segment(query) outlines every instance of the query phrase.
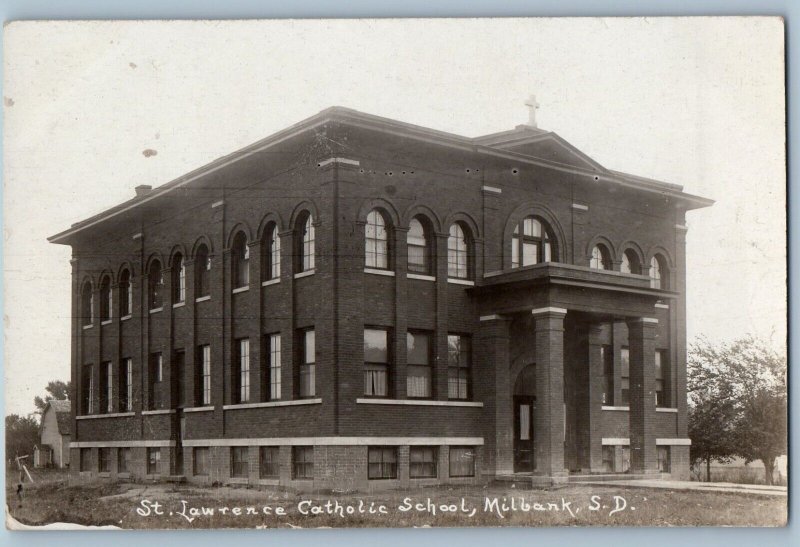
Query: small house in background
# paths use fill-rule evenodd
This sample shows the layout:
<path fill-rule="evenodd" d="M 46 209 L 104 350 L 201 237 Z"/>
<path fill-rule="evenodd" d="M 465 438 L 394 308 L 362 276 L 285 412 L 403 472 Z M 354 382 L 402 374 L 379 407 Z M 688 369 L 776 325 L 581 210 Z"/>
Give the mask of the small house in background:
<path fill-rule="evenodd" d="M 40 428 L 40 444 L 36 447 L 34 455 L 34 466 L 39 467 L 54 466 L 60 468 L 69 467 L 72 414 L 70 400 L 50 400 L 44 410 L 42 416 Z"/>

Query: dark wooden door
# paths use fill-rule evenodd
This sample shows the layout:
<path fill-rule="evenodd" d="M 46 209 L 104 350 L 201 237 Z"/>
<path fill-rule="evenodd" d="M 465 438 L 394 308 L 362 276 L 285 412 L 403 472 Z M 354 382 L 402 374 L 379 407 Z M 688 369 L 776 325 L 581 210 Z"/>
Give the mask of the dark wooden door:
<path fill-rule="evenodd" d="M 514 468 L 515 472 L 531 472 L 535 470 L 534 442 L 534 419 L 535 397 L 527 396 L 514 396 Z"/>

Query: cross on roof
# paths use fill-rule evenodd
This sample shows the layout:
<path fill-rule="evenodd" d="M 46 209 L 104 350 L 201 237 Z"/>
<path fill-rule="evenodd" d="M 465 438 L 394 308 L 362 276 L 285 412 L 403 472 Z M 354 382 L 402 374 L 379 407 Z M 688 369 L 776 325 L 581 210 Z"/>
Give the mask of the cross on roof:
<path fill-rule="evenodd" d="M 524 104 L 529 108 L 529 120 L 527 125 L 531 127 L 537 127 L 536 116 L 536 111 L 540 106 L 536 99 L 535 95 L 531 94 Z"/>

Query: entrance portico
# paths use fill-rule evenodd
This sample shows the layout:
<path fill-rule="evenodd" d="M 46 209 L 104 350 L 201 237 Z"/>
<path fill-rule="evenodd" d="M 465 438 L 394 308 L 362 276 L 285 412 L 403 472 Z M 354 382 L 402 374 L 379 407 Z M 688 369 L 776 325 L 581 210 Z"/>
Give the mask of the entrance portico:
<path fill-rule="evenodd" d="M 631 473 L 657 473 L 655 374 L 655 338 L 658 321 L 652 317 L 656 302 L 674 298 L 674 293 L 650 288 L 648 277 L 552 263 L 545 263 L 491 275 L 475 289 L 481 308 L 481 341 L 478 356 L 494 379 L 494 402 L 490 406 L 491 421 L 486 440 L 487 471 L 500 475 L 530 472 L 563 481 L 570 472 L 601 472 L 604 467 L 602 447 L 604 437 L 629 437 Z M 607 375 L 604 366 L 602 336 L 615 324 L 626 331 L 630 373 L 627 379 L 628 423 L 604 434 L 600 417 Z"/>

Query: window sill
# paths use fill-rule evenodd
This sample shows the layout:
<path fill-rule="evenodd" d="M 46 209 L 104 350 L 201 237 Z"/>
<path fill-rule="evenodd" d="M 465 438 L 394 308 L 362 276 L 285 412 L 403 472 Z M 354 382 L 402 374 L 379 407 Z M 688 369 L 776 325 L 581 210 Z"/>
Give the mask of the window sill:
<path fill-rule="evenodd" d="M 368 274 L 386 276 L 391 277 L 395 277 L 395 272 L 391 270 L 387 270 L 371 268 L 364 268 L 364 273 Z"/>
<path fill-rule="evenodd" d="M 123 316 L 120 319 L 120 321 L 126 321 L 131 319 L 132 317 L 132 315 L 130 314 Z"/>
<path fill-rule="evenodd" d="M 418 399 L 396 399 L 374 398 L 357 398 L 355 403 L 360 404 L 395 405 L 420 406 L 435 406 L 458 407 L 476 407 L 481 408 L 484 406 L 483 402 L 465 401 L 446 401 Z"/>
<path fill-rule="evenodd" d="M 471 280 L 455 278 L 449 278 L 447 279 L 448 283 L 469 286 L 474 286 L 475 282 Z"/>
<path fill-rule="evenodd" d="M 159 313 L 163 311 L 163 307 L 157 307 L 159 308 L 150 309 L 149 312 L 151 314 Z"/>
<path fill-rule="evenodd" d="M 117 475 L 118 478 L 125 479 L 130 478 L 130 473 L 128 472 L 118 472 Z"/>
<path fill-rule="evenodd" d="M 215 406 L 202 406 L 198 407 L 192 407 L 184 408 L 183 411 L 185 413 L 200 412 L 204 412 L 211 411 L 215 410 Z"/>
<path fill-rule="evenodd" d="M 667 407 L 657 407 L 656 410 L 657 412 L 672 413 L 677 413 L 678 409 L 677 408 Z"/>
<path fill-rule="evenodd" d="M 140 413 L 143 415 L 152 415 L 171 414 L 176 412 L 175 409 L 159 409 L 155 410 L 144 410 Z"/>
<path fill-rule="evenodd" d="M 89 324 L 87 325 L 83 325 L 82 328 L 83 330 L 87 330 L 92 328 L 93 326 L 93 324 Z"/>
<path fill-rule="evenodd" d="M 127 417 L 134 416 L 136 412 L 120 412 L 118 413 L 92 414 L 90 415 L 80 415 L 75 417 L 76 420 L 92 419 L 111 418 Z"/>
<path fill-rule="evenodd" d="M 174 303 L 172 306 L 173 309 L 178 308 L 185 306 L 185 301 L 179 301 L 181 302 Z"/>
<path fill-rule="evenodd" d="M 293 279 L 297 279 L 310 276 L 315 274 L 315 270 L 307 270 L 309 271 L 305 271 L 294 274 Z"/>
<path fill-rule="evenodd" d="M 249 480 L 247 477 L 230 477 L 225 481 L 227 484 L 244 485 L 248 484 Z"/>
<path fill-rule="evenodd" d="M 207 301 L 211 299 L 211 296 L 209 295 L 205 295 L 207 296 L 202 296 L 195 299 L 196 304 L 197 303 Z"/>
<path fill-rule="evenodd" d="M 413 279 L 427 281 L 435 282 L 436 281 L 436 277 L 428 275 L 411 273 L 408 273 L 407 276 L 408 279 Z"/>
<path fill-rule="evenodd" d="M 671 307 L 667 304 L 659 303 L 655 303 L 655 308 L 664 309 L 668 309 Z"/>
<path fill-rule="evenodd" d="M 605 406 L 605 405 L 600 408 L 604 411 L 628 411 L 630 410 L 629 406 Z"/>
<path fill-rule="evenodd" d="M 249 286 L 250 285 L 246 286 L 235 288 L 232 290 L 232 294 L 237 294 L 249 291 Z"/>
<path fill-rule="evenodd" d="M 112 324 L 112 320 L 110 319 L 108 319 L 101 322 L 101 326 L 104 326 Z"/>
<path fill-rule="evenodd" d="M 275 279 L 270 279 L 262 282 L 260 286 L 264 287 L 280 283 L 280 278 L 273 278 Z"/>
<path fill-rule="evenodd" d="M 98 472 L 98 476 L 101 477 L 109 477 L 111 476 L 110 472 L 106 471 L 102 471 L 104 472 Z"/>
<path fill-rule="evenodd" d="M 223 406 L 223 410 L 230 410 L 254 408 L 264 408 L 275 407 L 290 406 L 303 405 L 322 404 L 322 398 L 311 398 L 309 399 L 290 400 L 282 401 L 278 401 L 255 403 L 246 403 L 226 405 Z"/>
<path fill-rule="evenodd" d="M 259 485 L 268 486 L 277 486 L 281 483 L 280 482 L 279 478 L 275 477 L 277 478 L 262 478 L 258 479 L 258 483 Z"/>

